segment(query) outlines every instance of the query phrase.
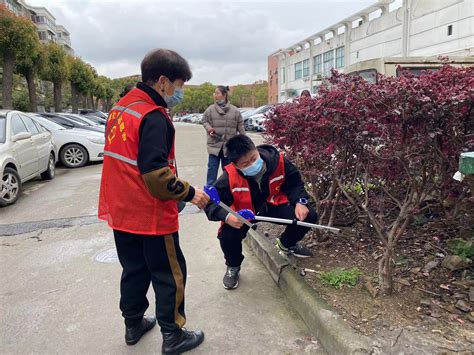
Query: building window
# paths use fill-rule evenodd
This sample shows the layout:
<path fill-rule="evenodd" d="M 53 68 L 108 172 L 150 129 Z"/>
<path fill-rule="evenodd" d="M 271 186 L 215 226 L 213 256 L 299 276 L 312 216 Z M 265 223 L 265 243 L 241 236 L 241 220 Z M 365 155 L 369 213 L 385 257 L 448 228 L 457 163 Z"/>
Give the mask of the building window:
<path fill-rule="evenodd" d="M 312 94 L 317 94 L 319 90 L 319 85 L 316 85 L 312 86 Z"/>
<path fill-rule="evenodd" d="M 345 65 L 344 61 L 345 57 L 344 50 L 346 48 L 342 47 L 340 47 L 336 49 L 336 68 L 343 68 Z"/>
<path fill-rule="evenodd" d="M 448 36 L 451 36 L 453 33 L 453 25 L 448 25 Z"/>
<path fill-rule="evenodd" d="M 313 74 L 320 74 L 322 71 L 322 55 L 318 55 L 313 57 Z"/>
<path fill-rule="evenodd" d="M 39 33 L 38 31 L 39 39 L 45 41 L 47 40 L 47 36 L 46 32 L 40 31 Z"/>
<path fill-rule="evenodd" d="M 325 75 L 327 77 L 331 75 L 331 69 L 334 68 L 334 52 L 335 51 L 331 50 L 326 52 L 323 54 L 323 63 L 324 77 Z"/>
<path fill-rule="evenodd" d="M 286 75 L 285 74 L 286 72 L 284 66 L 282 69 L 282 83 L 285 83 L 286 79 Z"/>
<path fill-rule="evenodd" d="M 301 79 L 302 77 L 302 62 L 299 62 L 295 64 L 295 80 L 297 79 Z"/>
<path fill-rule="evenodd" d="M 304 77 L 308 77 L 310 74 L 310 63 L 309 59 L 305 59 L 303 62 L 303 75 Z"/>

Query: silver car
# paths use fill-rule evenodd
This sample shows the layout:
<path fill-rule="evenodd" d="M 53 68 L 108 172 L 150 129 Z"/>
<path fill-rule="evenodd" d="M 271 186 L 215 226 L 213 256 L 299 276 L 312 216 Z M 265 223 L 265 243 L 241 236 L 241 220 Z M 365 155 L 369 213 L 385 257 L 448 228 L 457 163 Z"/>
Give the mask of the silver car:
<path fill-rule="evenodd" d="M 0 171 L 2 174 L 0 198 L 0 207 L 6 206 L 15 203 L 21 193 L 22 183 L 32 179 L 40 175 L 44 179 L 49 180 L 54 178 L 55 174 L 55 165 L 57 161 L 57 151 L 51 134 L 25 114 L 19 111 L 7 110 L 0 110 Z"/>

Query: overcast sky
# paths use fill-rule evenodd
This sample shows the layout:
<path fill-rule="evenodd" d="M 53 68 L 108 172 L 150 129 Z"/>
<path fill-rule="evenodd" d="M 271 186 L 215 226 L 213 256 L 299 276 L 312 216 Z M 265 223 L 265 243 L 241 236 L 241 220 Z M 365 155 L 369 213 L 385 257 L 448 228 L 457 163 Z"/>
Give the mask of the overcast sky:
<path fill-rule="evenodd" d="M 106 0 L 25 0 L 29 5 L 46 7 L 56 18 L 57 23 L 65 26 L 71 34 L 72 45 L 76 54 L 96 68 L 99 74 L 114 78 L 138 74 L 140 61 L 149 50 L 158 47 L 174 49 L 189 61 L 194 75 L 189 84 L 198 84 L 209 81 L 215 84 L 244 84 L 267 78 L 267 56 L 280 48 L 285 48 L 327 27 L 376 2 L 376 0 L 294 0 L 282 1 L 260 0 L 255 1 L 241 0 L 214 1 L 206 0 L 185 1 L 139 0 L 130 1 Z"/>

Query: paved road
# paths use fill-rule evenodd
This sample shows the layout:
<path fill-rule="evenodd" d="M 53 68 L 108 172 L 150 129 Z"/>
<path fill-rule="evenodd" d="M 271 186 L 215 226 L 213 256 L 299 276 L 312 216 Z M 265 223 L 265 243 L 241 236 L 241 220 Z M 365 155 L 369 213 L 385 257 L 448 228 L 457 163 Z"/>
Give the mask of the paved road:
<path fill-rule="evenodd" d="M 117 262 L 111 232 L 107 226 L 95 218 L 101 163 L 74 170 L 59 169 L 56 179 L 46 182 L 39 180 L 27 183 L 23 195 L 15 205 L 0 210 L 0 337 L 0 354 L 23 354 L 27 353 L 96 354 L 160 353 L 161 337 L 157 327 L 134 347 L 127 347 L 123 341 L 123 322 L 118 309 L 120 266 Z M 222 255 L 215 236 L 218 225 L 207 221 L 206 216 L 190 206 L 180 218 L 182 247 L 187 260 L 189 273 L 186 304 L 189 329 L 202 328 L 206 334 L 206 340 L 193 354 L 319 354 L 323 353 L 302 322 L 252 252 L 247 250 L 239 288 L 229 292 L 222 287 L 221 281 L 225 268 Z M 186 124 L 177 124 L 177 152 L 180 175 L 195 185 L 204 185 L 207 158 L 202 127 Z M 261 137 L 253 133 L 252 138 L 261 143 Z M 152 305 L 153 295 L 150 291 L 149 298 Z"/>

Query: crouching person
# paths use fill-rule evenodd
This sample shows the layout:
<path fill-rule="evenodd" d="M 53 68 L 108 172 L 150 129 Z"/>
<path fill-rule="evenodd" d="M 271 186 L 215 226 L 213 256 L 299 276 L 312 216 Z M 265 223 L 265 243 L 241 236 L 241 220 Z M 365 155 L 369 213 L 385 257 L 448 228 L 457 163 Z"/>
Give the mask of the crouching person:
<path fill-rule="evenodd" d="M 243 209 L 251 209 L 256 215 L 286 219 L 296 219 L 311 223 L 316 223 L 318 218 L 316 211 L 308 205 L 309 196 L 306 191 L 298 169 L 271 145 L 261 145 L 257 147 L 247 135 L 238 135 L 228 140 L 226 146 L 231 164 L 227 165 L 215 185 L 222 202 L 236 211 Z M 221 226 L 218 232 L 218 237 L 224 256 L 227 269 L 223 279 L 224 288 L 229 289 L 238 288 L 241 265 L 244 259 L 242 252 L 242 241 L 246 236 L 248 229 L 241 221 L 217 205 L 210 203 L 205 209 L 208 219 L 212 221 L 221 221 Z M 304 237 L 310 228 L 294 225 L 288 225 L 276 241 L 276 246 L 282 253 L 290 253 L 297 257 L 312 257 L 311 251 L 299 243 Z"/>

